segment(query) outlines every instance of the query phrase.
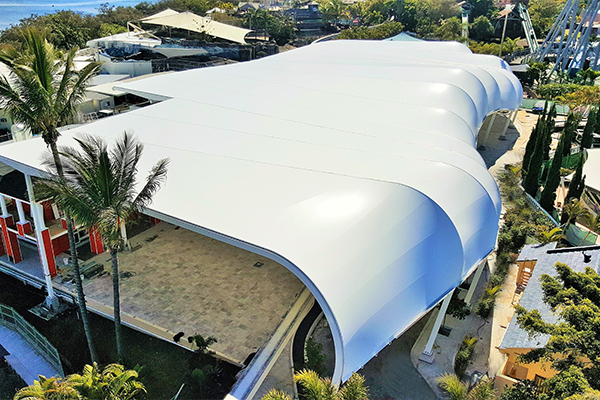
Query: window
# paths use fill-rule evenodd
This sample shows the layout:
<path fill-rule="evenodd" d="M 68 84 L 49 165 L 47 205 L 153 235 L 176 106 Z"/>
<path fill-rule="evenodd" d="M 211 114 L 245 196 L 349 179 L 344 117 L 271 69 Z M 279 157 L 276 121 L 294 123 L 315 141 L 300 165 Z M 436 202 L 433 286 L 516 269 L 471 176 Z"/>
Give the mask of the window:
<path fill-rule="evenodd" d="M 0 118 L 0 123 L 6 123 L 7 121 L 7 119 L 5 118 Z"/>

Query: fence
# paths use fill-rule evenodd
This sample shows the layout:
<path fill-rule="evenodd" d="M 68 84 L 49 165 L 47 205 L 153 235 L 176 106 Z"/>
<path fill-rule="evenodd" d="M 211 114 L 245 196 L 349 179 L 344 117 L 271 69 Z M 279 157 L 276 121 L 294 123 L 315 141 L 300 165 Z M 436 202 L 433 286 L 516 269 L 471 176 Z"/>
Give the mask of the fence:
<path fill-rule="evenodd" d="M 55 347 L 18 313 L 12 308 L 6 305 L 0 304 L 0 324 L 20 334 L 26 342 L 32 346 L 61 376 L 65 376 L 59 354 Z"/>

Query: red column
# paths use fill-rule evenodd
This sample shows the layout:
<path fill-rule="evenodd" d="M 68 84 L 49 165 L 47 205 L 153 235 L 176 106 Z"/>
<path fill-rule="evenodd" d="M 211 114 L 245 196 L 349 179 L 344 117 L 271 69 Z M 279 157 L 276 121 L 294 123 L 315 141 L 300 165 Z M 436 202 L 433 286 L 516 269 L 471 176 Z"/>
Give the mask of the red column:
<path fill-rule="evenodd" d="M 7 253 L 12 262 L 17 263 L 22 261 L 22 256 L 16 233 L 7 228 L 14 226 L 14 221 L 13 216 L 0 216 L 0 226 L 2 230 L 2 234 L 6 248 Z"/>
<path fill-rule="evenodd" d="M 89 233 L 90 247 L 92 252 L 96 254 L 100 254 L 104 252 L 103 243 L 102 244 L 102 239 L 97 229 L 95 227 L 90 229 Z"/>
<path fill-rule="evenodd" d="M 19 222 L 15 225 L 17 225 L 17 229 L 19 233 L 19 235 L 24 236 L 25 236 L 25 234 L 32 232 L 32 227 L 31 222 L 27 221 L 25 222 Z"/>
<path fill-rule="evenodd" d="M 56 266 L 53 247 L 51 238 L 47 227 L 40 232 L 43 242 L 44 251 L 43 253 L 40 246 L 37 247 L 39 252 L 40 258 L 45 258 L 47 262 L 49 271 L 51 276 L 53 277 L 57 275 Z"/>

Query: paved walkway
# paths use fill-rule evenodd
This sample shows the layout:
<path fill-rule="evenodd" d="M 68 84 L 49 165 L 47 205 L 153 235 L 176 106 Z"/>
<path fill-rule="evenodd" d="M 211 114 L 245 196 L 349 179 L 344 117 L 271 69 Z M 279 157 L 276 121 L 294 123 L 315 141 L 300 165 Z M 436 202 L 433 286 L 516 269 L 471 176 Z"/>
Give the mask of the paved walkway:
<path fill-rule="evenodd" d="M 358 372 L 364 376 L 369 387 L 372 400 L 386 399 L 409 400 L 433 400 L 438 399 L 436 395 L 416 369 L 411 361 L 411 349 L 427 321 L 429 313 L 399 337 L 393 341 L 371 360 Z"/>
<path fill-rule="evenodd" d="M 136 251 L 119 253 L 120 271 L 131 276 L 121 279 L 121 311 L 133 320 L 143 321 L 166 329 L 172 333 L 185 332 L 184 338 L 195 333 L 216 337 L 218 341 L 211 348 L 229 360 L 242 363 L 249 354 L 256 351 L 267 342 L 304 287 L 300 280 L 284 267 L 273 261 L 230 245 L 167 223 L 163 222 L 130 239 L 133 248 L 140 246 Z M 109 309 L 112 305 L 112 278 L 107 274 L 85 282 L 84 287 L 87 298 L 103 305 Z M 103 264 L 106 271 L 110 270 L 110 257 L 107 252 L 92 258 L 97 262 Z M 264 263 L 260 268 L 253 265 L 258 262 Z"/>
<path fill-rule="evenodd" d="M 35 351 L 33 347 L 26 342 L 19 334 L 1 325 L 0 326 L 0 345 L 10 354 L 4 357 L 11 366 L 28 385 L 32 385 L 34 381 L 38 379 L 38 374 L 47 377 L 59 376 L 58 372 L 54 370 L 46 360 Z"/>

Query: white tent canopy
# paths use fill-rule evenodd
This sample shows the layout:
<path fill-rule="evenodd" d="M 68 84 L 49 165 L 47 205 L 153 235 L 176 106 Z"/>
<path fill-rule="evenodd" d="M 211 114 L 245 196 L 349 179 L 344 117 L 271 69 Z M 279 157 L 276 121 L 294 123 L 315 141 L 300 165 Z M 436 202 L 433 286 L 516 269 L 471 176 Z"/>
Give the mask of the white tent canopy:
<path fill-rule="evenodd" d="M 246 29 L 226 24 L 206 18 L 202 17 L 190 12 L 185 12 L 179 13 L 170 9 L 168 9 L 156 14 L 142 19 L 142 23 L 164 26 L 168 26 L 174 28 L 183 29 L 194 32 L 205 33 L 211 36 L 242 44 L 246 43 L 245 39 L 246 35 L 253 31 Z"/>
<path fill-rule="evenodd" d="M 144 174 L 159 158 L 170 157 L 168 180 L 147 213 L 272 258 L 292 271 L 307 285 L 324 310 L 334 337 L 336 362 L 334 379 L 346 379 L 459 284 L 494 247 L 501 205 L 498 189 L 475 148 L 475 137 L 487 113 L 519 107 L 523 89 L 503 61 L 495 57 L 475 55 L 458 43 L 329 41 L 250 62 L 169 74 L 116 86 L 141 95 L 149 93 L 169 98 L 161 103 L 96 122 L 64 133 L 60 144 L 70 145 L 74 134 L 89 133 L 112 141 L 126 130 L 134 130 L 146 147 L 140 169 Z M 0 160 L 29 173 L 39 174 L 43 140 L 33 140 L 0 147 Z"/>

